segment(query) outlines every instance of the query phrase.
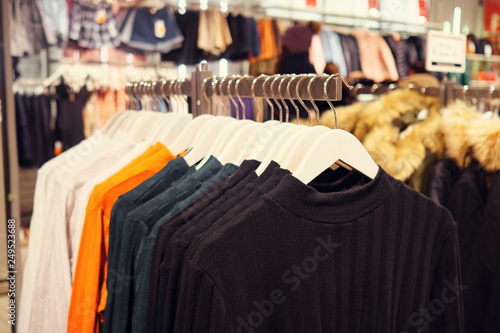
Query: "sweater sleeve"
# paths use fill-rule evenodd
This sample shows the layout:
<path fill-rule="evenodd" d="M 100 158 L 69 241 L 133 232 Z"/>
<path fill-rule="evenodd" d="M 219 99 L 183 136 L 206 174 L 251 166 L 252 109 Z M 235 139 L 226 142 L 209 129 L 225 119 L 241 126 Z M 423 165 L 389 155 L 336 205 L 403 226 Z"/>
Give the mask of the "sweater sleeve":
<path fill-rule="evenodd" d="M 453 228 L 448 234 L 442 244 L 436 265 L 436 269 L 432 283 L 431 292 L 428 308 L 428 317 L 429 332 L 439 332 L 462 333 L 464 329 L 463 314 L 463 293 L 467 286 L 463 286 L 460 271 L 460 263 L 458 245 L 458 238 L 456 228 Z"/>
<path fill-rule="evenodd" d="M 193 308 L 191 322 L 192 323 L 191 332 L 229 333 L 234 331 L 228 316 L 223 299 L 217 287 L 212 279 L 207 274 L 203 274 L 200 281 L 199 293 Z"/>
<path fill-rule="evenodd" d="M 199 269 L 190 265 L 188 277 L 185 281 L 184 287 L 179 296 L 178 304 L 178 311 L 176 311 L 175 327 L 171 332 L 182 333 L 198 332 L 229 333 L 234 332 L 221 295 L 215 283 L 206 273 Z"/>
<path fill-rule="evenodd" d="M 105 257 L 104 248 L 103 230 L 101 222 L 103 211 L 99 208 L 92 208 L 87 211 L 84 224 L 76 268 L 73 284 L 68 319 L 67 332 L 94 332 L 96 328 L 97 310 L 99 299 L 99 292 L 102 281 L 102 277 L 101 273 L 104 269 L 104 263 L 103 258 Z"/>

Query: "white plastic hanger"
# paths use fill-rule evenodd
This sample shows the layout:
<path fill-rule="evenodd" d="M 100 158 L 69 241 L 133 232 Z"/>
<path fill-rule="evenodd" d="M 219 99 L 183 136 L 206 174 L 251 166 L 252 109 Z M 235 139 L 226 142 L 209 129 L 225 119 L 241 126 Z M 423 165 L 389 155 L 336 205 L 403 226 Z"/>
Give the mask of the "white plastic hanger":
<path fill-rule="evenodd" d="M 210 147 L 213 141 L 221 132 L 221 130 L 232 122 L 237 120 L 231 117 L 219 116 L 214 119 L 209 123 L 196 141 L 193 145 L 193 149 L 188 152 L 185 157 L 187 164 L 191 166 L 203 159 L 207 154 Z"/>
<path fill-rule="evenodd" d="M 280 75 L 272 75 L 274 76 L 267 77 L 264 82 L 262 88 L 264 97 L 271 108 L 271 119 L 263 124 L 247 141 L 236 161 L 237 165 L 241 164 L 244 159 L 253 159 L 259 161 L 263 161 L 268 154 L 269 147 L 282 132 L 294 126 L 293 124 L 285 123 L 282 122 L 282 115 L 283 111 L 281 105 L 273 91 L 273 85 L 280 79 Z M 269 95 L 266 91 L 266 82 L 271 79 L 273 79 L 269 87 L 269 93 L 273 94 L 273 98 L 277 101 L 277 105 L 280 112 L 280 121 L 274 120 L 274 106 L 269 99 Z"/>
<path fill-rule="evenodd" d="M 192 114 L 187 113 L 187 102 L 184 97 L 181 90 L 181 85 L 184 80 L 178 82 L 177 89 L 177 95 L 182 97 L 182 101 L 186 106 L 186 107 L 179 116 L 174 119 L 168 123 L 167 127 L 163 135 L 159 135 L 161 142 L 167 146 L 175 141 L 180 134 L 183 130 L 192 120 Z"/>
<path fill-rule="evenodd" d="M 232 135 L 238 130 L 239 126 L 238 122 L 233 122 L 233 123 L 225 127 L 221 133 L 219 134 L 210 147 L 207 154 L 197 165 L 197 169 L 199 169 L 209 160 L 210 156 L 217 156 L 224 148 L 230 140 Z M 233 78 L 228 80 L 228 96 L 232 97 L 231 95 L 230 88 Z M 231 101 L 237 108 L 237 105 L 231 97 Z M 235 119 L 239 119 L 238 113 Z M 205 95 L 208 102 L 208 96 Z M 221 84 L 221 90 L 222 88 L 222 82 Z M 220 81 L 223 82 L 223 80 Z"/>
<path fill-rule="evenodd" d="M 326 133 L 332 130 L 327 127 L 319 125 L 319 116 L 320 118 L 319 110 L 313 99 L 311 91 L 311 83 L 319 77 L 315 76 L 310 78 L 307 88 L 309 99 L 315 111 L 316 119 L 316 126 L 307 128 L 302 132 L 297 132 L 297 134 L 291 137 L 289 142 L 294 144 L 293 146 L 287 145 L 289 147 L 293 147 L 286 155 L 282 161 L 282 167 L 292 172 L 294 172 L 310 148 L 316 141 L 320 137 L 325 133 Z M 311 117 L 309 117 L 310 124 L 311 126 Z M 305 104 L 301 101 L 301 102 L 305 108 Z"/>
<path fill-rule="evenodd" d="M 145 140 L 151 144 L 159 141 L 167 146 L 174 141 L 180 133 L 187 125 L 192 119 L 192 115 L 172 112 L 164 114 L 165 113 L 158 113 L 161 117 L 156 125 L 153 125 L 153 127 L 150 131 Z M 174 94 L 174 96 L 180 95 L 181 93 L 180 87 L 181 81 L 174 82 L 174 86 L 171 90 Z"/>
<path fill-rule="evenodd" d="M 137 112 L 135 111 L 131 111 L 127 110 L 127 111 L 118 112 L 110 118 L 101 130 L 104 133 L 109 134 L 111 137 L 113 134 L 128 117 L 132 117 L 137 116 Z"/>
<path fill-rule="evenodd" d="M 293 175 L 304 183 L 308 184 L 325 170 L 332 167 L 334 164 L 338 164 L 349 169 L 354 168 L 371 179 L 375 178 L 379 170 L 378 166 L 358 139 L 352 134 L 346 131 L 337 128 L 337 121 L 335 109 L 331 103 L 327 93 L 327 86 L 330 79 L 335 76 L 332 76 L 325 81 L 324 88 L 324 96 L 335 115 L 335 128 L 321 136 L 308 151 L 299 165 Z"/>
<path fill-rule="evenodd" d="M 206 93 L 205 86 L 208 80 L 216 78 L 213 75 L 212 77 L 204 79 L 202 85 L 202 90 L 208 107 L 207 114 L 200 115 L 194 118 L 183 130 L 178 136 L 174 142 L 168 146 L 169 150 L 175 155 L 177 155 L 186 150 L 192 147 L 196 137 L 201 133 L 203 128 L 206 128 L 209 122 L 215 118 L 211 113 L 211 102 L 208 97 Z"/>
<path fill-rule="evenodd" d="M 280 133 L 275 137 L 273 139 L 267 153 L 262 160 L 262 162 L 259 166 L 256 171 L 257 175 L 261 175 L 272 161 L 276 161 L 281 165 L 283 157 L 279 158 L 279 153 L 282 152 L 289 154 L 292 152 L 288 151 L 284 151 L 284 147 L 291 139 L 295 133 L 301 132 L 307 129 L 305 126 L 301 126 L 290 124 L 290 126 Z M 296 112 L 297 122 L 298 122 L 299 113 L 298 108 L 291 97 L 290 90 L 290 85 L 293 80 L 298 77 L 300 78 L 296 86 L 296 93 L 302 105 L 306 106 L 300 97 L 299 91 L 300 85 L 309 75 L 294 75 L 288 83 L 287 88 L 287 94 L 295 108 Z M 288 124 L 289 115 L 289 111 L 287 105 L 282 98 L 283 103 L 285 106 L 287 113 L 286 119 Z M 281 81 L 279 91 L 281 92 Z"/>
<path fill-rule="evenodd" d="M 129 102 L 128 104 L 129 110 L 119 113 L 110 118 L 103 128 L 102 131 L 112 137 L 118 130 L 125 131 L 129 130 L 135 122 L 139 117 L 139 105 L 137 101 L 137 97 L 134 93 L 134 89 L 138 89 L 138 83 L 131 83 L 127 82 L 126 87 L 126 93 L 129 98 Z"/>
<path fill-rule="evenodd" d="M 141 141 L 145 140 L 149 133 L 154 129 L 156 124 L 164 117 L 159 113 L 142 109 L 145 111 L 139 111 L 135 113 L 139 115 L 137 118 L 129 119 L 122 123 L 120 128 L 124 130 L 125 132 L 130 134 L 133 139 L 137 141 Z M 136 96 L 142 100 L 141 107 L 146 106 L 147 107 L 144 96 L 147 92 L 147 86 L 145 82 L 141 82 L 138 84 L 134 84 L 134 88 L 137 92 Z"/>
<path fill-rule="evenodd" d="M 284 166 L 293 155 L 296 148 L 296 144 L 301 142 L 304 138 L 311 130 L 311 120 L 310 113 L 307 106 L 304 102 L 300 97 L 298 90 L 299 84 L 296 87 L 296 92 L 298 96 L 299 101 L 304 108 L 304 109 L 308 111 L 309 119 L 309 126 L 299 125 L 297 126 L 300 128 L 293 132 L 291 136 L 284 142 L 281 148 L 277 153 L 275 159 L 277 161 L 279 161 L 281 167 L 285 168 Z M 299 111 L 297 105 L 293 102 L 292 98 L 291 101 L 294 106 L 296 110 L 296 116 L 297 124 L 299 121 Z M 320 129 L 314 128 L 315 131 L 322 130 Z M 291 97 L 289 93 L 290 99 Z"/>
<path fill-rule="evenodd" d="M 272 120 L 267 121 L 260 125 L 249 137 L 233 163 L 236 165 L 240 165 L 245 159 L 253 159 L 261 161 L 257 157 L 261 150 L 265 148 L 269 142 L 273 134 L 278 131 L 279 121 L 273 120 L 274 116 L 274 107 L 266 93 L 266 82 L 274 77 L 262 74 L 258 77 L 254 78 L 251 88 L 253 100 L 258 109 L 259 114 L 262 111 L 255 95 L 255 84 L 261 79 L 265 78 L 263 83 L 262 90 L 264 98 L 271 108 L 271 114 Z"/>
<path fill-rule="evenodd" d="M 228 126 L 227 130 L 223 134 L 218 137 L 214 148 L 211 153 L 214 155 L 219 156 L 227 147 L 227 142 L 237 142 L 245 139 L 238 139 L 241 137 L 245 138 L 254 133 L 258 127 L 262 125 L 261 123 L 257 123 L 252 121 L 240 120 L 239 122 L 240 124 L 234 124 L 240 126 L 238 132 L 236 133 L 240 135 L 236 138 L 231 138 L 229 133 L 232 131 L 232 125 Z M 254 103 L 259 107 L 254 92 L 254 86 L 258 79 L 266 75 L 261 75 L 260 77 L 253 80 L 252 87 L 252 95 L 254 99 Z M 237 78 L 236 85 L 235 89 L 240 103 L 244 106 L 244 104 L 238 92 L 238 86 L 240 82 L 241 78 Z M 208 156 L 199 164 L 206 162 L 209 156 Z M 239 151 L 234 151 L 231 149 L 230 151 L 234 153 L 239 153 Z M 205 94 L 205 98 L 208 99 L 208 98 Z M 241 124 L 245 124 L 247 125 L 243 126 Z"/>
<path fill-rule="evenodd" d="M 225 127 L 235 120 L 234 118 L 230 117 L 223 116 L 219 116 L 212 119 L 202 130 L 197 136 L 194 140 L 192 145 L 192 149 L 187 153 L 185 157 L 187 164 L 191 166 L 203 159 L 207 155 L 210 148 L 214 140 L 216 140 L 218 135 L 223 132 Z M 215 86 L 214 92 L 216 92 L 216 88 L 218 81 L 215 77 L 213 79 L 212 85 Z M 217 94 L 214 94 L 215 99 L 221 102 L 218 98 Z"/>
<path fill-rule="evenodd" d="M 239 120 L 236 122 L 236 126 L 231 126 L 231 130 L 228 133 L 228 140 L 221 139 L 222 145 L 218 146 L 215 152 L 215 156 L 218 157 L 219 161 L 223 164 L 229 163 L 235 161 L 241 150 L 242 145 L 244 145 L 249 136 L 256 131 L 256 129 L 260 127 L 260 124 L 255 122 L 252 120 L 245 119 L 246 110 L 244 108 L 244 103 L 239 94 L 238 89 L 241 78 L 236 79 L 235 94 L 237 95 L 239 102 L 242 107 L 241 109 L 244 119 Z M 230 83 L 228 86 L 228 93 L 236 108 L 236 114 L 238 119 L 239 119 L 240 109 L 238 105 L 234 102 L 233 97 L 230 91 Z"/>

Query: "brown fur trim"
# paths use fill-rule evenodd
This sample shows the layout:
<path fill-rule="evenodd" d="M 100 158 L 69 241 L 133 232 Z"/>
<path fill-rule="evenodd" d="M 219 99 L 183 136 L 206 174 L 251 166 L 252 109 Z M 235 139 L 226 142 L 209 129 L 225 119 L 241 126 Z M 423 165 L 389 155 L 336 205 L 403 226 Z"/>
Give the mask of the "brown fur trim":
<path fill-rule="evenodd" d="M 467 141 L 468 145 L 470 145 L 473 156 L 487 172 L 494 172 L 500 169 L 500 119 L 477 119 L 472 121 L 471 121 L 466 131 Z"/>
<path fill-rule="evenodd" d="M 455 160 L 456 162 L 460 166 L 464 164 L 466 155 L 470 148 L 470 145 L 467 141 L 467 137 L 466 133 L 471 123 L 475 119 L 479 119 L 480 115 L 474 109 L 467 107 L 463 101 L 457 100 L 446 108 L 442 110 L 442 115 L 441 130 L 443 134 L 444 144 L 446 148 L 446 154 L 451 158 Z"/>

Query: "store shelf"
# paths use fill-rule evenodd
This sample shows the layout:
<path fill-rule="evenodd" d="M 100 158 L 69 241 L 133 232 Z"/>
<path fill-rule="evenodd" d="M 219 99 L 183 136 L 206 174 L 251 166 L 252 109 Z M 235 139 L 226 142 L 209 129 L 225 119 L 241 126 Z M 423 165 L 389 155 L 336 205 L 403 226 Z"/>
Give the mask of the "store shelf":
<path fill-rule="evenodd" d="M 500 62 L 500 55 L 484 56 L 486 55 L 478 54 L 467 54 L 467 58 L 468 60 L 479 61 L 496 62 Z"/>
<path fill-rule="evenodd" d="M 431 22 L 422 23 L 397 20 L 391 20 L 376 16 L 354 16 L 344 15 L 334 11 L 329 11 L 308 7 L 281 6 L 278 2 L 255 0 L 233 0 L 224 2 L 219 0 L 184 0 L 184 8 L 198 9 L 202 8 L 201 3 L 204 3 L 205 8 L 222 8 L 222 3 L 226 3 L 226 10 L 236 12 L 243 11 L 247 14 L 254 15 L 264 15 L 270 17 L 287 19 L 295 21 L 308 21 L 313 20 L 323 22 L 329 24 L 335 24 L 349 26 L 361 26 L 372 29 L 387 29 L 421 34 L 431 29 L 435 29 L 442 30 L 443 23 Z M 175 8 L 179 8 L 179 1 L 175 0 L 111 0 L 116 2 L 123 6 L 149 6 L 161 4 L 168 4 Z"/>
<path fill-rule="evenodd" d="M 324 18 L 326 17 L 351 20 L 356 23 L 360 21 L 373 22 L 379 24 L 388 24 L 401 25 L 409 27 L 415 27 L 429 29 L 442 29 L 442 23 L 433 22 L 421 23 L 393 20 L 389 20 L 378 17 L 349 16 L 340 14 L 335 12 L 327 11 L 321 9 L 305 8 L 300 8 L 296 7 L 267 5 L 263 2 L 261 4 L 262 8 L 268 12 L 272 10 L 274 12 L 281 11 L 284 17 L 293 18 L 310 15 L 317 15 Z M 277 16 L 276 14 L 271 16 Z"/>
<path fill-rule="evenodd" d="M 477 87 L 482 88 L 488 88 L 492 86 L 499 87 L 500 87 L 500 81 L 491 81 L 475 80 L 471 80 L 469 86 L 471 88 Z"/>

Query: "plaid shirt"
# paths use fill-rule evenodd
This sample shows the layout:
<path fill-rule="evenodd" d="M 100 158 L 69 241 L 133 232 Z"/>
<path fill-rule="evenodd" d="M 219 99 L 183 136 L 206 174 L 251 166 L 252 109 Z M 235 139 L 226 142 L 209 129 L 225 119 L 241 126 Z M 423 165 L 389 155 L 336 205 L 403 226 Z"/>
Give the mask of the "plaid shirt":
<path fill-rule="evenodd" d="M 9 14 L 10 18 L 9 22 L 10 28 L 11 56 L 20 56 L 29 55 L 37 54 L 49 45 L 57 44 L 57 40 L 49 25 L 49 19 L 41 7 L 40 0 L 9 0 L 10 9 Z"/>
<path fill-rule="evenodd" d="M 81 48 L 97 49 L 109 46 L 118 46 L 120 43 L 116 19 L 112 12 L 111 5 L 104 3 L 95 4 L 91 2 L 74 1 L 71 8 L 71 16 L 69 38 L 77 43 Z M 98 14 L 100 10 L 105 10 L 105 20 L 101 23 L 98 22 Z"/>

